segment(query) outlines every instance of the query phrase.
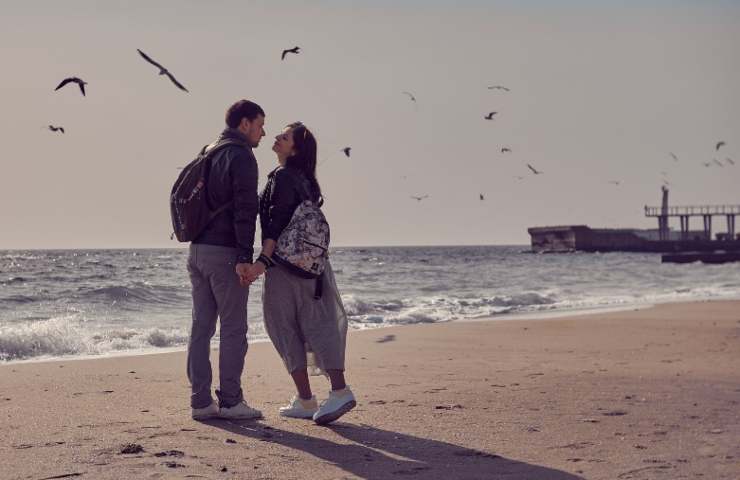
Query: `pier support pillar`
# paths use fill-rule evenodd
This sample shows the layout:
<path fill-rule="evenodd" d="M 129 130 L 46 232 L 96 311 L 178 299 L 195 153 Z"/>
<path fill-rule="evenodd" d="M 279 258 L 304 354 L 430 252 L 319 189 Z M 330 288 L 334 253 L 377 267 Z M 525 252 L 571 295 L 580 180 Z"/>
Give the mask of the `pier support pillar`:
<path fill-rule="evenodd" d="M 727 220 L 727 224 L 728 240 L 734 240 L 735 238 L 735 215 L 730 214 L 726 216 Z"/>
<path fill-rule="evenodd" d="M 703 215 L 704 225 L 704 233 L 707 240 L 711 240 L 712 238 L 711 232 L 712 226 L 712 216 L 710 215 Z"/>
<path fill-rule="evenodd" d="M 659 239 L 662 241 L 668 240 L 669 235 L 668 222 L 668 215 L 662 215 L 657 217 L 658 219 Z"/>
<path fill-rule="evenodd" d="M 689 218 L 691 218 L 687 215 L 681 215 L 680 217 L 681 229 L 681 240 L 688 240 L 689 234 Z"/>

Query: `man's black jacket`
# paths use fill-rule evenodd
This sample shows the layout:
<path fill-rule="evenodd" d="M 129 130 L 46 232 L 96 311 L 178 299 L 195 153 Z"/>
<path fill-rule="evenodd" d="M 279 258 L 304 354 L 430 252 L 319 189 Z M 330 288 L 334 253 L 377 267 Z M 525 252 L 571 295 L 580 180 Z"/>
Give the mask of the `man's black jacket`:
<path fill-rule="evenodd" d="M 243 146 L 228 146 L 215 153 L 211 160 L 211 166 L 206 189 L 210 206 L 214 210 L 226 204 L 231 205 L 213 219 L 192 243 L 233 247 L 237 249 L 237 263 L 252 263 L 256 221 L 259 205 L 257 193 L 258 177 L 258 165 L 245 136 L 236 129 L 226 128 L 216 141 L 235 140 L 243 143 Z"/>

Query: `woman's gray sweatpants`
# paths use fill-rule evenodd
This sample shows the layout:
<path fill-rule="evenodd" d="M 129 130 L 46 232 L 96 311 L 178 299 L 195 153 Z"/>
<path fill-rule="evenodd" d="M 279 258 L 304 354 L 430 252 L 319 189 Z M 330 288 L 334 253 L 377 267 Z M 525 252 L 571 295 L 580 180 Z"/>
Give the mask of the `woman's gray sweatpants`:
<path fill-rule="evenodd" d="M 187 266 L 191 282 L 193 303 L 191 332 L 188 348 L 187 371 L 191 386 L 191 407 L 196 408 L 204 408 L 212 402 L 211 392 L 212 374 L 210 359 L 210 342 L 216 330 L 217 317 L 220 320 L 219 367 L 219 378 L 220 386 L 217 392 L 222 407 L 232 407 L 243 399 L 241 380 L 247 348 L 247 311 L 248 287 L 241 287 L 235 269 L 237 252 L 235 248 L 201 244 L 191 244 Z"/>
<path fill-rule="evenodd" d="M 347 320 L 331 267 L 328 263 L 323 278 L 323 293 L 321 299 L 314 299 L 316 279 L 306 279 L 296 276 L 278 264 L 266 272 L 263 288 L 263 297 L 264 325 L 269 336 L 289 372 L 307 368 L 306 343 L 314 353 L 318 367 L 324 370 L 344 370 L 344 366 L 347 326 Z"/>

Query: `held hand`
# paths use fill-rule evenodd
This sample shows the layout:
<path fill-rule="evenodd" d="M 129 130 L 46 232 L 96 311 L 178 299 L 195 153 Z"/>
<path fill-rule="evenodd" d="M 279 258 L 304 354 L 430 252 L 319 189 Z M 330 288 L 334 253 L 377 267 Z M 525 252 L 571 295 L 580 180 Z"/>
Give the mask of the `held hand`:
<path fill-rule="evenodd" d="M 248 263 L 238 263 L 235 268 L 235 272 L 239 278 L 241 286 L 249 286 L 252 280 L 248 280 L 252 265 Z"/>
<path fill-rule="evenodd" d="M 247 278 L 250 283 L 254 282 L 258 277 L 265 273 L 266 269 L 265 265 L 261 262 L 256 262 L 252 264 Z"/>

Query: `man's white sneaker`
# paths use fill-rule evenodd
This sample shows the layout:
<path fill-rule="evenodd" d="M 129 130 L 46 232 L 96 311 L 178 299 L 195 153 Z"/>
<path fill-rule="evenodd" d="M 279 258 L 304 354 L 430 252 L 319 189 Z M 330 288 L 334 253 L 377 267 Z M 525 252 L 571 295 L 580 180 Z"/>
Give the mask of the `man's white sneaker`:
<path fill-rule="evenodd" d="M 215 401 L 212 401 L 211 404 L 206 407 L 200 408 L 193 408 L 191 413 L 192 419 L 197 420 L 205 420 L 217 417 L 219 413 L 219 408 Z"/>
<path fill-rule="evenodd" d="M 317 425 L 324 425 L 336 420 L 356 406 L 356 400 L 348 385 L 342 390 L 331 391 L 328 398 L 324 401 L 314 415 L 313 419 Z"/>
<path fill-rule="evenodd" d="M 296 394 L 291 400 L 290 404 L 279 409 L 279 414 L 284 417 L 311 419 L 318 409 L 318 404 L 315 396 L 313 396 L 309 399 L 306 400 L 301 398 Z"/>
<path fill-rule="evenodd" d="M 218 415 L 220 418 L 227 419 L 256 419 L 262 417 L 262 412 L 249 406 L 243 399 L 242 401 L 231 407 L 224 407 L 220 408 Z"/>

